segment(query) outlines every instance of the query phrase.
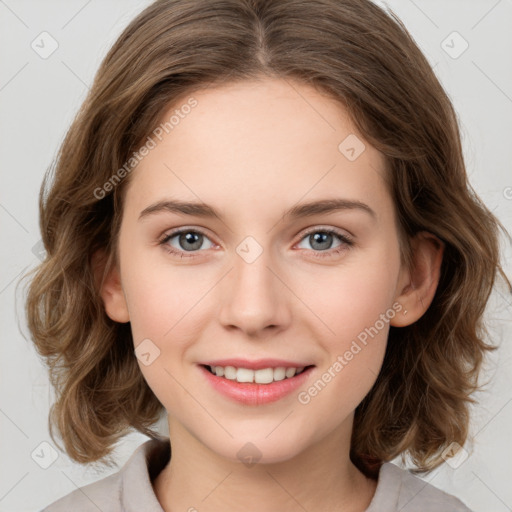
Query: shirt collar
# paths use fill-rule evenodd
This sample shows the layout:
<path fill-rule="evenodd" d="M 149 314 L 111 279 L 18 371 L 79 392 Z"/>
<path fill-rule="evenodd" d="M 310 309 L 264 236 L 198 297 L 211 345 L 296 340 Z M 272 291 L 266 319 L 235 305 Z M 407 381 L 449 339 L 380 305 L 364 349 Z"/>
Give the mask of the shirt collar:
<path fill-rule="evenodd" d="M 156 496 L 153 488 L 152 481 L 160 472 L 170 460 L 170 440 L 166 438 L 159 439 L 155 438 L 147 441 L 138 447 L 125 464 L 121 470 L 121 501 L 124 512 L 165 512 L 162 508 Z"/>
<path fill-rule="evenodd" d="M 152 438 L 139 446 L 121 469 L 121 499 L 123 510 L 127 512 L 165 512 L 158 501 L 153 488 L 152 482 L 169 462 L 171 453 L 169 438 Z M 390 463 L 385 463 L 380 467 L 378 482 L 375 494 L 369 506 L 365 512 L 391 512 L 396 510 L 397 500 L 400 493 L 401 482 L 398 474 L 401 470 Z"/>

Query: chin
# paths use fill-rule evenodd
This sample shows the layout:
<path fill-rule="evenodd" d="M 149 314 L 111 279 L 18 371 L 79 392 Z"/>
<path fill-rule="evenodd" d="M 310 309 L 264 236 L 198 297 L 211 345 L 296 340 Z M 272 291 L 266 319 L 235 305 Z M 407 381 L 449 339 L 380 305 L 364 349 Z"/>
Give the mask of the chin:
<path fill-rule="evenodd" d="M 276 433 L 266 437 L 275 425 L 271 428 L 260 432 L 255 436 L 244 435 L 231 439 L 221 446 L 210 446 L 210 448 L 220 456 L 235 462 L 240 462 L 249 468 L 257 464 L 273 464 L 287 461 L 292 459 L 301 453 L 307 446 L 301 446 L 289 432 L 285 432 L 284 436 Z"/>

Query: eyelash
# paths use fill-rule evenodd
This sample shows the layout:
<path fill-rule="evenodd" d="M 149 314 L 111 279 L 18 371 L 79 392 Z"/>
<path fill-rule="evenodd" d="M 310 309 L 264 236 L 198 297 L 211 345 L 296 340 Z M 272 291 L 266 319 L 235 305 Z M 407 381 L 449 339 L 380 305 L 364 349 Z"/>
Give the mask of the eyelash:
<path fill-rule="evenodd" d="M 314 233 L 332 234 L 339 238 L 342 243 L 338 248 L 322 251 L 313 251 L 316 258 L 321 258 L 332 257 L 350 248 L 354 245 L 352 238 L 332 228 L 328 228 L 322 229 L 317 228 L 310 230 L 303 235 L 299 242 Z M 167 244 L 167 242 L 176 236 L 185 233 L 194 233 L 201 234 L 208 238 L 208 235 L 199 229 L 181 228 L 167 234 L 159 241 L 159 245 L 163 246 L 166 251 L 173 255 L 188 258 L 195 258 L 197 255 L 192 252 L 203 252 L 201 251 L 190 251 L 190 254 L 186 255 L 186 252 L 177 250 Z"/>

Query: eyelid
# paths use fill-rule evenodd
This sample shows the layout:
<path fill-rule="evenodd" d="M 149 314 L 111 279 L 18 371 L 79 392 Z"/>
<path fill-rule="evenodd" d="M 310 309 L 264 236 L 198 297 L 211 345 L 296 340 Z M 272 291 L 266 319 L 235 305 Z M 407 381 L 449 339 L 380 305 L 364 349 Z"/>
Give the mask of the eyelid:
<path fill-rule="evenodd" d="M 211 240 L 211 236 L 205 229 L 194 226 L 180 226 L 182 227 L 172 229 L 163 233 L 158 239 L 160 243 L 164 240 L 168 239 L 176 235 L 180 234 L 184 232 L 196 232 L 203 235 Z M 213 244 L 213 240 L 212 241 Z"/>
<path fill-rule="evenodd" d="M 334 233 L 338 235 L 346 238 L 351 240 L 355 238 L 349 231 L 339 228 L 333 226 L 325 225 L 315 225 L 310 228 L 306 228 L 301 234 L 300 240 L 306 236 L 312 233 L 325 231 L 326 232 Z"/>
<path fill-rule="evenodd" d="M 171 236 L 180 234 L 184 232 L 193 231 L 201 234 L 210 238 L 212 238 L 205 229 L 195 226 L 180 226 L 179 228 L 175 228 L 165 231 L 158 239 L 161 240 L 167 238 Z"/>

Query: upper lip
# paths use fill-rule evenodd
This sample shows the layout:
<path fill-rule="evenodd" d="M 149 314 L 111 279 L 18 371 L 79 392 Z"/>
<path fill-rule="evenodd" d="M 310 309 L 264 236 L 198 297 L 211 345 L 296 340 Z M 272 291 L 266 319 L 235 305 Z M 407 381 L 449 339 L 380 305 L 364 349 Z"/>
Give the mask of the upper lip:
<path fill-rule="evenodd" d="M 208 366 L 223 366 L 221 367 L 232 366 L 238 368 L 245 368 L 255 370 L 267 368 L 274 368 L 281 367 L 290 368 L 290 367 L 299 368 L 309 366 L 312 364 L 300 362 L 270 358 L 260 359 L 251 361 L 240 358 L 232 358 L 228 359 L 213 360 L 200 363 L 200 364 Z"/>

